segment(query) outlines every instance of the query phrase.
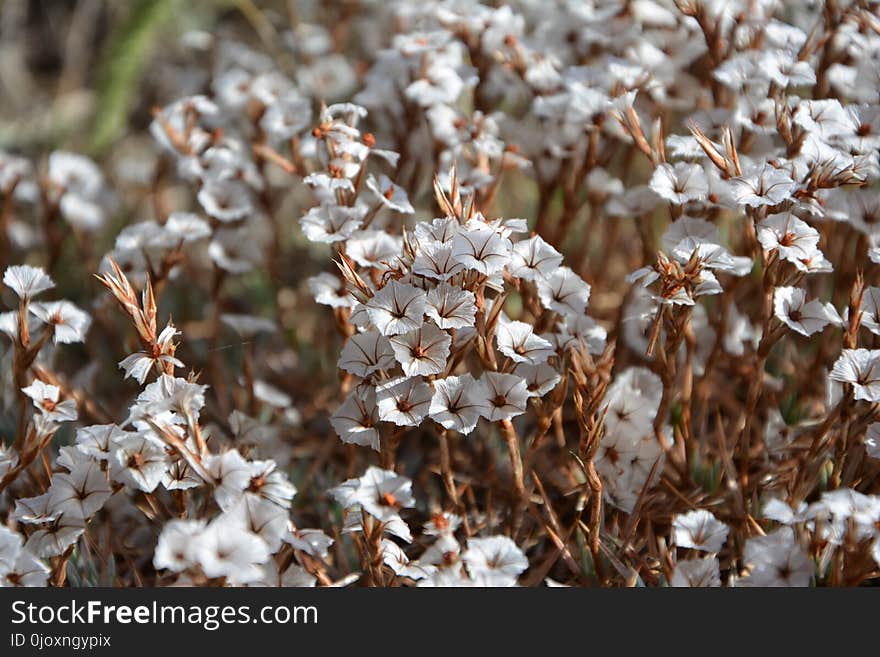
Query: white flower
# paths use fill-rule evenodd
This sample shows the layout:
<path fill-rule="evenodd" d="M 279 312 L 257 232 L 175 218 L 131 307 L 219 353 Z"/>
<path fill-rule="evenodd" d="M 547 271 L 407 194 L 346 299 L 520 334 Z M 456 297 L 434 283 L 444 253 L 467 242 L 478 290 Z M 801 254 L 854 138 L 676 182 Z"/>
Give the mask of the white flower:
<path fill-rule="evenodd" d="M 557 267 L 549 276 L 541 276 L 536 279 L 539 298 L 545 308 L 564 314 L 579 315 L 584 313 L 588 304 L 591 290 L 590 286 L 568 267 Z"/>
<path fill-rule="evenodd" d="M 244 183 L 234 180 L 209 180 L 205 181 L 197 195 L 197 199 L 207 214 L 223 222 L 233 222 L 243 219 L 254 211 L 253 202 L 250 191 Z"/>
<path fill-rule="evenodd" d="M 160 367 L 164 363 L 170 363 L 177 367 L 184 367 L 183 363 L 172 355 L 175 347 L 172 339 L 180 333 L 170 323 L 160 334 L 156 341 L 159 351 L 150 353 L 138 352 L 130 355 L 118 363 L 120 368 L 125 370 L 125 378 L 131 377 L 136 379 L 142 385 L 154 366 Z"/>
<path fill-rule="evenodd" d="M 768 251 L 776 249 L 781 259 L 791 262 L 803 268 L 802 262 L 821 255 L 818 249 L 819 233 L 813 228 L 790 213 L 771 214 L 757 225 L 757 237 L 763 248 Z"/>
<path fill-rule="evenodd" d="M 753 207 L 774 206 L 789 198 L 797 186 L 794 180 L 785 172 L 766 163 L 762 166 L 753 168 L 749 173 L 731 180 L 733 196 L 738 204 Z"/>
<path fill-rule="evenodd" d="M 297 491 L 284 472 L 278 469 L 278 466 L 274 460 L 253 461 L 250 463 L 251 477 L 247 490 L 248 494 L 259 497 L 280 507 L 289 508 Z"/>
<path fill-rule="evenodd" d="M 690 201 L 702 200 L 709 193 L 708 181 L 703 167 L 699 165 L 685 162 L 677 162 L 673 165 L 664 162 L 656 168 L 649 183 L 650 187 L 657 195 L 671 203 L 682 205 Z"/>
<path fill-rule="evenodd" d="M 346 307 L 352 307 L 357 303 L 355 298 L 349 293 L 344 284 L 339 278 L 325 272 L 309 278 L 307 282 L 311 293 L 317 303 L 337 308 Z"/>
<path fill-rule="evenodd" d="M 516 321 L 499 321 L 496 330 L 496 340 L 499 351 L 517 363 L 529 363 L 535 365 L 545 362 L 555 353 L 552 344 L 546 340 L 534 334 L 532 326 L 528 323 Z"/>
<path fill-rule="evenodd" d="M 378 181 L 372 174 L 367 177 L 366 184 L 367 188 L 378 198 L 381 204 L 397 212 L 407 214 L 412 214 L 414 209 L 410 202 L 406 193 L 402 188 L 395 184 L 386 175 L 380 175 Z"/>
<path fill-rule="evenodd" d="M 77 416 L 76 402 L 72 400 L 59 401 L 61 389 L 55 385 L 47 384 L 37 379 L 30 386 L 22 388 L 22 392 L 33 400 L 34 405 L 40 412 L 42 416 L 48 419 L 59 422 L 76 420 Z"/>
<path fill-rule="evenodd" d="M 302 551 L 315 557 L 323 559 L 327 557 L 334 540 L 318 529 L 297 529 L 290 532 L 285 539 L 294 549 Z"/>
<path fill-rule="evenodd" d="M 248 492 L 231 508 L 223 513 L 242 525 L 246 531 L 251 532 L 262 539 L 268 547 L 270 552 L 275 553 L 281 548 L 283 541 L 289 530 L 289 522 L 288 513 L 286 509 L 266 499 Z"/>
<path fill-rule="evenodd" d="M 450 376 L 444 379 L 438 379 L 433 382 L 434 388 L 434 393 L 430 403 L 429 414 L 432 420 L 449 430 L 454 430 L 465 435 L 471 433 L 475 427 L 480 416 L 479 408 L 474 400 L 476 382 L 470 374 L 464 374 L 460 376 Z"/>
<path fill-rule="evenodd" d="M 671 587 L 701 588 L 706 587 L 720 587 L 719 560 L 713 557 L 681 561 L 677 563 L 670 582 Z"/>
<path fill-rule="evenodd" d="M 445 369 L 450 351 L 451 337 L 445 332 L 430 323 L 426 323 L 417 329 L 406 333 L 394 336 L 390 339 L 391 347 L 397 360 L 401 365 L 405 374 L 411 376 L 439 374 Z"/>
<path fill-rule="evenodd" d="M 34 303 L 29 306 L 31 313 L 45 323 L 53 326 L 53 336 L 56 343 L 66 344 L 84 341 L 86 333 L 91 323 L 91 317 L 72 303 L 63 301 Z"/>
<path fill-rule="evenodd" d="M 328 203 L 324 203 L 310 209 L 307 214 L 300 219 L 303 232 L 309 240 L 318 242 L 331 243 L 345 240 L 355 232 L 361 225 L 364 216 L 363 207 L 347 207 Z"/>
<path fill-rule="evenodd" d="M 411 285 L 392 279 L 366 303 L 366 309 L 371 321 L 383 335 L 395 335 L 419 328 L 423 324 L 426 307 L 426 292 Z"/>
<path fill-rule="evenodd" d="M 172 519 L 164 525 L 158 539 L 153 558 L 153 566 L 158 569 L 166 569 L 176 572 L 181 572 L 194 566 L 197 562 L 196 549 L 198 545 L 198 539 L 205 527 L 205 520 Z"/>
<path fill-rule="evenodd" d="M 208 253 L 212 260 L 220 269 L 235 274 L 240 274 L 251 271 L 257 263 L 263 259 L 264 253 L 254 235 L 252 229 L 247 226 L 232 229 L 226 228 L 215 230 L 213 237 L 208 247 Z"/>
<path fill-rule="evenodd" d="M 228 510 L 241 498 L 245 490 L 250 484 L 252 476 L 252 470 L 250 465 L 241 455 L 238 450 L 230 449 L 219 455 L 211 455 L 203 460 L 206 469 L 213 479 L 214 487 L 214 496 L 221 509 Z"/>
<path fill-rule="evenodd" d="M 441 283 L 427 293 L 425 313 L 442 329 L 457 329 L 474 326 L 476 312 L 475 295 L 471 292 L 445 283 Z"/>
<path fill-rule="evenodd" d="M 398 576 L 418 580 L 429 576 L 434 571 L 432 566 L 421 567 L 418 563 L 411 563 L 409 559 L 399 545 L 390 539 L 383 538 L 381 542 L 383 563 L 389 567 Z"/>
<path fill-rule="evenodd" d="M 768 587 L 808 587 L 816 569 L 805 552 L 797 543 L 791 527 L 782 527 L 765 536 L 754 537 L 747 540 L 744 552 L 744 560 L 752 568 L 747 576 L 739 580 L 738 585 L 743 586 Z"/>
<path fill-rule="evenodd" d="M 386 263 L 394 263 L 400 253 L 402 245 L 402 239 L 390 235 L 384 231 L 378 230 L 358 230 L 351 235 L 346 244 L 346 254 L 352 258 L 357 264 L 366 267 L 386 268 Z"/>
<path fill-rule="evenodd" d="M 46 586 L 50 569 L 32 553 L 23 546 L 22 536 L 0 525 L 0 587 L 39 587 Z"/>
<path fill-rule="evenodd" d="M 343 443 L 350 443 L 379 449 L 379 434 L 376 427 L 379 420 L 375 392 L 371 386 L 359 386 L 352 391 L 340 407 L 335 411 L 330 420 L 333 427 Z"/>
<path fill-rule="evenodd" d="M 557 370 L 546 363 L 535 365 L 523 362 L 518 364 L 512 373 L 523 378 L 526 382 L 529 397 L 542 397 L 554 389 L 561 380 L 561 376 Z"/>
<path fill-rule="evenodd" d="M 401 377 L 387 381 L 376 387 L 376 394 L 378 413 L 381 420 L 394 423 L 399 426 L 418 426 L 427 415 L 429 410 L 432 394 L 431 388 L 419 378 Z"/>
<path fill-rule="evenodd" d="M 475 399 L 480 415 L 493 422 L 512 418 L 525 412 L 529 395 L 525 379 L 519 376 L 494 372 L 484 372 L 478 382 Z"/>
<path fill-rule="evenodd" d="M 853 384 L 854 399 L 872 402 L 880 401 L 880 350 L 856 349 L 844 349 L 834 365 L 830 374 L 830 380 Z"/>
<path fill-rule="evenodd" d="M 394 472 L 370 465 L 362 477 L 348 480 L 330 491 L 336 500 L 345 508 L 360 507 L 382 523 L 399 518 L 399 509 L 415 506 L 415 499 L 412 494 L 412 483 L 409 479 Z"/>
<path fill-rule="evenodd" d="M 510 275 L 527 280 L 533 280 L 550 274 L 562 264 L 563 258 L 559 252 L 539 236 L 536 235 L 528 239 L 517 242 L 513 247 L 509 269 Z"/>
<path fill-rule="evenodd" d="M 455 257 L 453 251 L 453 245 L 449 243 L 430 242 L 421 246 L 412 266 L 413 273 L 422 276 L 442 281 L 447 281 L 463 270 L 463 266 Z"/>
<path fill-rule="evenodd" d="M 720 551 L 727 537 L 729 530 L 725 524 L 717 520 L 712 513 L 704 509 L 698 509 L 683 515 L 678 515 L 673 519 L 674 541 L 678 547 L 689 548 L 712 553 L 716 553 Z"/>
<path fill-rule="evenodd" d="M 223 514 L 211 522 L 205 530 L 197 534 L 194 543 L 194 556 L 206 576 L 213 578 L 225 577 L 230 584 L 245 584 L 256 581 L 262 576 L 260 565 L 268 561 L 271 555 L 267 543 L 258 536 L 245 528 L 239 519 Z"/>
<path fill-rule="evenodd" d="M 472 219 L 455 234 L 452 243 L 453 256 L 456 261 L 465 267 L 489 276 L 501 271 L 509 261 L 512 246 L 509 239 L 502 237 L 497 231 L 478 219 Z"/>
<path fill-rule="evenodd" d="M 99 510 L 111 496 L 111 490 L 107 480 L 107 476 L 97 462 L 89 460 L 79 464 L 69 473 L 60 473 L 53 476 L 51 485 L 48 491 L 48 507 L 54 514 L 61 515 L 70 520 L 86 521 Z"/>
<path fill-rule="evenodd" d="M 42 292 L 55 287 L 55 285 L 51 278 L 40 268 L 26 265 L 17 265 L 8 267 L 5 271 L 3 279 L 4 284 L 11 288 L 21 299 L 28 299 Z"/>
<path fill-rule="evenodd" d="M 394 357 L 395 353 L 387 337 L 375 330 L 371 330 L 366 332 L 353 335 L 347 340 L 339 358 L 338 367 L 357 376 L 365 378 L 374 372 L 392 368 L 395 363 Z"/>
<path fill-rule="evenodd" d="M 467 542 L 467 548 L 462 555 L 462 560 L 466 565 L 472 577 L 491 575 L 499 575 L 514 580 L 529 567 L 529 563 L 523 552 L 508 536 L 491 536 L 486 538 L 470 538 Z"/>
<path fill-rule="evenodd" d="M 805 336 L 809 336 L 824 329 L 828 324 L 839 320 L 836 312 L 831 304 L 824 304 L 816 299 L 806 302 L 806 293 L 802 288 L 786 287 L 779 287 L 774 290 L 774 311 L 777 318 L 791 329 Z"/>
<path fill-rule="evenodd" d="M 164 447 L 148 436 L 135 433 L 116 439 L 112 447 L 112 456 L 110 460 L 111 473 L 114 480 L 150 494 L 159 485 L 168 470 L 169 460 Z"/>

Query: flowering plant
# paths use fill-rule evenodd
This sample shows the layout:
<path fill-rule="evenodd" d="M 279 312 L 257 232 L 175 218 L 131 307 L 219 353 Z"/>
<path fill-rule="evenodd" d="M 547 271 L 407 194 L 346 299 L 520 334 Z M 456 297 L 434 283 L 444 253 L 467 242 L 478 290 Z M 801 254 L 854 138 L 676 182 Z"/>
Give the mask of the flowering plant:
<path fill-rule="evenodd" d="M 5 311 L 0 314 L 0 581 L 3 585 L 224 586 L 847 586 L 877 581 L 880 565 L 880 207 L 880 22 L 874 2 L 678 0 L 486 3 L 432 0 L 332 6 L 264 2 L 204 29 L 157 37 L 164 46 L 112 145 L 87 157 L 73 136 L 48 153 L 24 136 L 0 134 L 0 253 Z"/>

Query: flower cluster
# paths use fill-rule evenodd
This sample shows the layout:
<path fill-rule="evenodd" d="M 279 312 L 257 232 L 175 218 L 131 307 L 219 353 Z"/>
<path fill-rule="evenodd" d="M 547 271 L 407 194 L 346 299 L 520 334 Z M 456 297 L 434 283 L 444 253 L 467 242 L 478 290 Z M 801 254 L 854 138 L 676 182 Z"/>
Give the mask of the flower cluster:
<path fill-rule="evenodd" d="M 283 13 L 248 2 L 218 19 L 217 29 L 162 40 L 125 130 L 106 152 L 60 135 L 28 142 L 25 131 L 5 130 L 6 99 L 0 99 L 0 298 L 0 585 L 373 586 L 847 586 L 877 582 L 880 553 L 880 24 L 874 2 L 668 0 L 492 3 L 430 0 L 418 3 L 288 3 Z M 56 86 L 68 90 L 77 65 Z"/>

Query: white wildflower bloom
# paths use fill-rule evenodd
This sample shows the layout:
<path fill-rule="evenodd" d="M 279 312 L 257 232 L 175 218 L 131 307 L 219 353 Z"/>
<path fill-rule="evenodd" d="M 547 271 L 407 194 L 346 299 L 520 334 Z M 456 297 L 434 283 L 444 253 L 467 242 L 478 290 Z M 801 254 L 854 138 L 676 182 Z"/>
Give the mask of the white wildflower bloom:
<path fill-rule="evenodd" d="M 25 549 L 37 557 L 44 558 L 59 556 L 76 543 L 85 530 L 85 524 L 82 520 L 72 515 L 66 516 L 62 514 L 58 519 L 49 524 L 41 526 L 30 535 L 25 545 Z"/>
<path fill-rule="evenodd" d="M 607 335 L 607 330 L 590 317 L 586 315 L 566 315 L 558 333 L 542 336 L 555 343 L 556 347 L 561 350 L 580 348 L 582 344 L 590 354 L 599 355 L 605 350 Z"/>
<path fill-rule="evenodd" d="M 743 175 L 731 180 L 733 195 L 738 204 L 755 208 L 763 206 L 774 206 L 788 199 L 794 191 L 797 185 L 789 174 L 768 164 L 764 164 Z"/>
<path fill-rule="evenodd" d="M 383 335 L 396 335 L 419 328 L 423 324 L 426 307 L 426 293 L 410 284 L 402 283 L 392 279 L 366 303 L 366 309 L 370 319 Z"/>
<path fill-rule="evenodd" d="M 471 292 L 446 283 L 442 283 L 428 291 L 426 298 L 425 314 L 431 319 L 442 329 L 459 329 L 473 326 L 476 314 L 475 295 Z"/>
<path fill-rule="evenodd" d="M 584 313 L 588 304 L 591 290 L 590 286 L 568 267 L 559 267 L 547 276 L 541 276 L 536 279 L 539 298 L 545 308 L 567 315 L 579 315 Z"/>
<path fill-rule="evenodd" d="M 677 562 L 670 584 L 671 587 L 699 588 L 714 587 L 721 587 L 719 564 L 718 558 L 710 557 Z"/>
<path fill-rule="evenodd" d="M 207 456 L 203 461 L 206 471 L 212 476 L 214 487 L 214 497 L 221 509 L 226 510 L 232 507 L 242 496 L 245 490 L 250 484 L 252 476 L 252 470 L 250 465 L 237 450 L 231 449 L 220 454 Z"/>
<path fill-rule="evenodd" d="M 451 242 L 459 230 L 460 225 L 456 219 L 451 217 L 436 218 L 429 222 L 423 220 L 415 225 L 415 238 L 420 243 L 425 243 L 438 242 L 446 244 Z"/>
<path fill-rule="evenodd" d="M 861 349 L 844 349 L 834 365 L 830 375 L 830 380 L 852 384 L 855 399 L 873 402 L 880 401 L 880 350 Z"/>
<path fill-rule="evenodd" d="M 528 568 L 529 564 L 527 559 L 523 552 L 508 536 L 491 536 L 486 538 L 470 538 L 467 542 L 467 548 L 462 555 L 462 559 L 471 575 L 475 577 L 482 575 L 499 575 L 509 578 L 515 579 Z"/>
<path fill-rule="evenodd" d="M 297 529 L 292 531 L 286 536 L 285 541 L 291 545 L 295 550 L 300 550 L 317 558 L 324 559 L 329 555 L 329 550 L 335 541 L 323 532 L 316 529 Z"/>
<path fill-rule="evenodd" d="M 452 243 L 453 258 L 464 267 L 488 276 L 502 271 L 509 261 L 512 247 L 510 240 L 500 235 L 497 231 L 478 219 L 472 219 L 455 234 Z"/>
<path fill-rule="evenodd" d="M 247 225 L 237 228 L 223 228 L 214 231 L 212 239 L 208 246 L 208 254 L 216 266 L 225 271 L 234 274 L 242 274 L 253 270 L 256 264 L 262 261 L 264 253 L 254 235 L 252 230 Z"/>
<path fill-rule="evenodd" d="M 197 195 L 197 199 L 207 214 L 222 222 L 235 222 L 243 219 L 252 213 L 254 209 L 252 194 L 244 183 L 233 180 L 212 180 L 208 179 L 203 185 Z"/>
<path fill-rule="evenodd" d="M 520 241 L 513 245 L 509 269 L 510 275 L 527 280 L 534 280 L 549 275 L 562 264 L 563 258 L 559 252 L 539 236 L 535 235 L 529 239 Z"/>
<path fill-rule="evenodd" d="M 288 513 L 286 509 L 266 499 L 251 493 L 246 493 L 234 506 L 227 510 L 224 514 L 242 525 L 245 530 L 261 538 L 265 543 L 271 553 L 275 553 L 281 548 L 283 541 L 289 530 L 289 522 Z"/>
<path fill-rule="evenodd" d="M 786 287 L 779 287 L 774 290 L 774 312 L 776 317 L 787 326 L 793 330 L 807 337 L 822 330 L 830 323 L 840 321 L 839 317 L 831 304 L 824 304 L 816 299 L 806 302 L 806 293 L 802 288 Z"/>
<path fill-rule="evenodd" d="M 381 230 L 359 230 L 351 234 L 346 244 L 346 253 L 358 264 L 364 267 L 386 268 L 397 261 L 402 245 L 402 240 Z"/>
<path fill-rule="evenodd" d="M 399 545 L 390 539 L 383 538 L 381 542 L 382 555 L 383 563 L 389 567 L 398 576 L 418 580 L 429 576 L 435 569 L 431 566 L 422 566 L 415 562 L 411 562 Z"/>
<path fill-rule="evenodd" d="M 495 372 L 484 372 L 478 382 L 475 394 L 475 401 L 481 416 L 492 422 L 509 419 L 525 412 L 529 395 L 526 380 L 520 376 Z"/>
<path fill-rule="evenodd" d="M 54 288 L 55 284 L 52 280 L 41 268 L 24 265 L 15 265 L 7 268 L 4 273 L 3 280 L 4 284 L 9 287 L 22 299 L 29 299 L 44 291 Z"/>
<path fill-rule="evenodd" d="M 428 414 L 431 401 L 433 395 L 429 385 L 417 377 L 400 377 L 386 381 L 376 387 L 376 396 L 379 419 L 400 426 L 418 426 Z"/>
<path fill-rule="evenodd" d="M 359 386 L 352 391 L 340 407 L 335 411 L 330 420 L 333 427 L 343 443 L 348 443 L 371 447 L 379 450 L 379 434 L 376 427 L 379 421 L 375 390 L 369 386 Z"/>
<path fill-rule="evenodd" d="M 24 542 L 22 536 L 5 527 L 0 526 L 0 587 L 42 587 L 47 585 L 50 569 L 30 551 L 24 548 Z"/>
<path fill-rule="evenodd" d="M 438 379 L 433 382 L 434 390 L 429 409 L 430 418 L 445 428 L 466 435 L 472 432 L 476 425 L 480 416 L 479 406 L 475 402 L 476 382 L 470 374 L 464 374 L 460 376 L 450 376 L 444 379 Z"/>
<path fill-rule="evenodd" d="M 326 203 L 310 209 L 300 220 L 303 232 L 309 240 L 318 242 L 329 243 L 344 241 L 360 228 L 364 214 L 363 208 L 359 206 L 349 207 Z"/>
<path fill-rule="evenodd" d="M 460 261 L 454 256 L 452 243 L 430 242 L 421 246 L 412 266 L 413 273 L 429 278 L 442 281 L 447 281 L 464 269 Z"/>
<path fill-rule="evenodd" d="M 763 517 L 780 523 L 786 525 L 790 525 L 802 522 L 806 519 L 807 503 L 801 502 L 796 510 L 791 507 L 785 502 L 779 499 L 774 498 L 767 501 L 763 508 Z"/>
<path fill-rule="evenodd" d="M 380 175 L 378 179 L 369 174 L 366 181 L 367 188 L 374 194 L 381 204 L 397 212 L 407 214 L 412 214 L 414 209 L 409 200 L 406 191 L 399 186 L 395 184 L 385 175 Z"/>
<path fill-rule="evenodd" d="M 148 493 L 153 492 L 162 481 L 168 469 L 169 461 L 164 446 L 158 443 L 148 435 L 133 433 L 117 439 L 111 448 L 110 469 L 112 478 L 118 482 Z"/>
<path fill-rule="evenodd" d="M 515 362 L 536 365 L 544 362 L 555 353 L 552 344 L 548 341 L 534 334 L 532 326 L 524 322 L 514 321 L 499 321 L 496 330 L 496 342 L 500 352 Z"/>
<path fill-rule="evenodd" d="M 387 337 L 375 330 L 371 330 L 366 332 L 353 335 L 346 342 L 342 350 L 337 366 L 342 369 L 364 379 L 375 371 L 391 369 L 395 363 L 395 353 Z"/>
<path fill-rule="evenodd" d="M 23 393 L 33 400 L 34 407 L 47 419 L 58 422 L 77 420 L 76 401 L 71 399 L 60 401 L 61 390 L 58 386 L 47 384 L 37 378 L 32 384 L 22 389 Z"/>
<path fill-rule="evenodd" d="M 231 584 L 246 584 L 258 580 L 262 574 L 260 566 L 270 559 L 271 554 L 267 543 L 257 535 L 245 528 L 240 519 L 223 514 L 211 522 L 204 530 L 197 534 L 194 543 L 194 556 L 205 575 L 212 578 L 223 577 Z"/>
<path fill-rule="evenodd" d="M 278 464 L 272 459 L 267 460 L 250 462 L 251 478 L 247 490 L 248 494 L 258 497 L 283 508 L 289 508 L 297 491 L 284 472 L 278 469 Z"/>
<path fill-rule="evenodd" d="M 780 258 L 796 264 L 815 257 L 819 254 L 818 248 L 819 236 L 818 232 L 807 224 L 790 213 L 771 214 L 757 225 L 757 237 L 763 248 L 768 251 L 777 250 Z"/>
<path fill-rule="evenodd" d="M 323 305 L 327 305 L 336 308 L 342 308 L 353 307 L 356 303 L 356 299 L 349 293 L 344 284 L 338 277 L 325 272 L 313 277 L 310 277 L 307 282 L 310 291 L 316 302 Z"/>
<path fill-rule="evenodd" d="M 711 553 L 716 553 L 720 551 L 726 540 L 729 530 L 725 524 L 716 519 L 712 513 L 704 509 L 698 509 L 683 515 L 678 515 L 673 519 L 674 541 L 678 547 L 690 548 Z"/>
<path fill-rule="evenodd" d="M 193 567 L 197 564 L 198 560 L 197 554 L 198 540 L 206 525 L 205 520 L 172 519 L 164 525 L 160 534 L 153 558 L 153 566 L 158 569 L 165 569 L 175 572 L 181 572 Z"/>
<path fill-rule="evenodd" d="M 170 323 L 159 335 L 156 340 L 159 352 L 138 352 L 128 356 L 119 363 L 119 367 L 125 371 L 125 378 L 131 377 L 143 384 L 154 366 L 159 367 L 166 362 L 178 367 L 184 367 L 183 362 L 172 355 L 174 348 L 173 338 L 180 333 Z"/>
<path fill-rule="evenodd" d="M 387 522 L 393 519 L 399 519 L 399 510 L 415 506 L 415 499 L 412 494 L 412 482 L 408 478 L 371 465 L 361 477 L 348 480 L 330 491 L 331 495 L 345 508 L 359 507 L 382 523 Z"/>
<path fill-rule="evenodd" d="M 450 352 L 451 338 L 448 334 L 431 323 L 426 323 L 417 329 L 391 337 L 390 342 L 394 355 L 407 376 L 426 376 L 440 373 L 445 369 Z"/>
<path fill-rule="evenodd" d="M 54 514 L 62 515 L 66 518 L 79 520 L 84 522 L 102 508 L 111 495 L 111 490 L 107 480 L 107 475 L 95 461 L 84 461 L 78 465 L 69 473 L 65 472 L 57 474 L 52 478 L 52 483 L 48 491 L 48 506 Z"/>
<path fill-rule="evenodd" d="M 547 363 L 533 364 L 521 362 L 513 369 L 513 374 L 521 377 L 526 380 L 527 392 L 530 397 L 542 397 L 555 388 L 562 378 L 558 371 Z"/>
<path fill-rule="evenodd" d="M 754 537 L 747 540 L 744 553 L 744 559 L 750 570 L 747 576 L 739 579 L 738 586 L 775 587 L 808 587 L 814 575 L 815 567 L 803 549 L 797 542 L 793 530 L 789 527 L 782 527 L 765 536 Z"/>
<path fill-rule="evenodd" d="M 44 302 L 30 304 L 29 308 L 30 312 L 44 323 L 51 326 L 53 330 L 54 343 L 69 344 L 83 341 L 91 323 L 91 317 L 85 312 L 70 302 L 66 301 L 58 301 L 56 302 Z"/>
<path fill-rule="evenodd" d="M 650 187 L 657 195 L 671 203 L 680 205 L 705 198 L 709 190 L 707 177 L 702 166 L 685 162 L 677 162 L 673 164 L 663 163 L 656 168 L 651 178 Z"/>

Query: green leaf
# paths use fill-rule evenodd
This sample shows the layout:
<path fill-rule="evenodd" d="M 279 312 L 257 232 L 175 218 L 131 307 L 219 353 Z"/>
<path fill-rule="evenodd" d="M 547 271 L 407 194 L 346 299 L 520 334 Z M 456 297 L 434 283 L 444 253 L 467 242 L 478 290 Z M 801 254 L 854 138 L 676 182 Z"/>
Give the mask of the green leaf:
<path fill-rule="evenodd" d="M 149 52 L 159 38 L 162 29 L 174 14 L 175 0 L 137 0 L 128 16 L 113 32 L 104 59 L 104 65 L 99 78 L 99 100 L 90 140 L 92 154 L 103 150 L 118 137 L 125 127 L 141 80 L 149 59 Z"/>

